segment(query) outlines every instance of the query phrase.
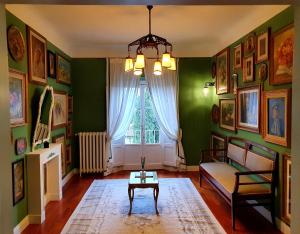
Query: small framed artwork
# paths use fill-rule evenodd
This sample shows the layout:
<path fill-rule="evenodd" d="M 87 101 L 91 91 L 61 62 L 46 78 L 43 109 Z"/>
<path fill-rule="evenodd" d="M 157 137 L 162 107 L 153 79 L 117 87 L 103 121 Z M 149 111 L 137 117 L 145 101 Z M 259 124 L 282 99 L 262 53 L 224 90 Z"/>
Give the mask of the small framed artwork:
<path fill-rule="evenodd" d="M 244 58 L 243 67 L 243 82 L 250 82 L 254 81 L 254 56 L 253 54 L 249 56 Z"/>
<path fill-rule="evenodd" d="M 289 146 L 291 130 L 290 129 L 291 115 L 290 117 L 291 109 L 290 101 L 291 97 L 291 89 L 283 89 L 281 90 L 277 90 L 267 91 L 263 92 L 263 114 L 263 134 L 264 140 L 273 143 L 285 146 Z"/>
<path fill-rule="evenodd" d="M 271 55 L 270 66 L 271 64 L 270 71 L 270 84 L 272 85 L 283 84 L 292 82 L 293 72 L 293 57 L 294 43 L 295 33 L 293 25 L 290 25 L 274 33 L 272 36 L 271 42 L 272 46 Z"/>
<path fill-rule="evenodd" d="M 220 112 L 220 127 L 224 129 L 232 131 L 236 131 L 236 100 L 234 99 L 221 99 L 219 100 Z"/>
<path fill-rule="evenodd" d="M 234 69 L 237 69 L 242 68 L 243 58 L 243 45 L 241 42 L 239 45 L 234 48 Z"/>
<path fill-rule="evenodd" d="M 256 44 L 256 37 L 255 33 L 250 33 L 246 38 L 246 39 L 244 43 L 244 54 L 247 56 L 254 53 L 255 52 Z"/>
<path fill-rule="evenodd" d="M 269 56 L 269 42 L 270 28 L 267 28 L 269 29 L 265 32 L 259 35 L 258 34 L 257 40 L 256 57 L 256 63 L 259 63 L 268 60 Z"/>
<path fill-rule="evenodd" d="M 25 44 L 23 36 L 21 32 L 17 26 L 12 25 L 8 27 L 7 34 L 7 39 L 8 49 L 11 56 L 16 62 L 19 62 L 23 60 L 25 53 Z"/>
<path fill-rule="evenodd" d="M 13 205 L 15 205 L 23 199 L 25 194 L 24 185 L 24 159 L 21 159 L 12 163 L 12 167 L 13 193 Z"/>
<path fill-rule="evenodd" d="M 66 139 L 65 134 L 61 134 L 61 135 L 56 136 L 52 138 L 52 142 L 55 143 L 60 143 L 61 145 L 61 165 L 62 177 L 64 177 L 66 173 Z"/>
<path fill-rule="evenodd" d="M 210 144 L 211 144 L 210 148 L 214 150 L 222 149 L 225 149 L 226 145 L 226 137 L 221 135 L 214 132 L 212 132 L 211 135 L 211 140 Z M 225 157 L 224 156 L 222 152 L 214 152 L 214 151 L 211 153 L 211 157 L 215 160 L 216 160 L 220 161 L 221 157 Z"/>
<path fill-rule="evenodd" d="M 23 73 L 12 69 L 10 69 L 9 72 L 9 83 L 10 105 L 10 123 L 11 127 L 13 127 L 20 126 L 25 124 L 27 119 L 27 79 L 26 74 Z"/>
<path fill-rule="evenodd" d="M 228 93 L 229 89 L 230 71 L 229 61 L 230 52 L 229 48 L 227 48 L 223 50 L 216 55 L 216 90 L 217 94 L 223 94 Z"/>
<path fill-rule="evenodd" d="M 26 137 L 23 137 L 16 139 L 15 144 L 15 151 L 16 155 L 22 155 L 26 152 L 27 148 L 27 141 Z"/>
<path fill-rule="evenodd" d="M 218 122 L 219 124 L 220 113 L 220 109 L 218 105 L 214 104 L 212 107 L 211 112 L 211 117 L 213 122 L 217 124 Z"/>
<path fill-rule="evenodd" d="M 71 113 L 73 112 L 73 96 L 69 95 L 68 98 L 68 112 Z"/>
<path fill-rule="evenodd" d="M 71 65 L 69 61 L 62 56 L 58 54 L 56 54 L 56 76 L 57 82 L 63 83 L 68 85 L 71 84 Z"/>
<path fill-rule="evenodd" d="M 263 62 L 264 63 L 260 63 L 258 69 L 258 77 L 260 82 L 262 82 L 266 80 L 267 80 L 269 72 L 268 71 L 268 66 L 267 64 Z"/>
<path fill-rule="evenodd" d="M 72 121 L 69 121 L 67 125 L 67 136 L 68 138 L 72 138 Z"/>
<path fill-rule="evenodd" d="M 72 154 L 71 145 L 68 145 L 66 148 L 66 166 L 69 166 L 72 162 Z"/>
<path fill-rule="evenodd" d="M 41 35 L 28 26 L 27 27 L 27 34 L 28 40 L 27 38 L 28 46 L 28 52 L 29 74 L 29 79 L 31 82 L 35 82 L 44 85 L 47 83 L 47 63 L 46 65 L 47 57 L 47 42 L 45 38 Z"/>
<path fill-rule="evenodd" d="M 55 78 L 56 72 L 55 65 L 56 67 L 56 57 L 54 53 L 52 51 L 48 50 L 47 53 L 47 62 L 48 72 L 48 76 L 52 78 Z"/>
<path fill-rule="evenodd" d="M 285 222 L 290 225 L 291 215 L 291 157 L 290 155 L 286 153 L 287 154 L 283 154 L 283 174 L 282 172 L 283 178 L 282 205 L 282 217 Z"/>
<path fill-rule="evenodd" d="M 62 92 L 55 91 L 54 94 L 54 100 L 53 113 L 52 124 L 52 128 L 59 128 L 64 127 L 67 125 L 68 117 L 68 96 L 66 93 Z"/>
<path fill-rule="evenodd" d="M 260 86 L 251 86 L 253 87 L 240 88 L 237 92 L 237 110 L 238 108 L 237 114 L 238 112 L 237 127 L 240 129 L 253 132 L 257 132 L 257 134 L 260 130 L 260 90 L 261 90 Z"/>
<path fill-rule="evenodd" d="M 232 92 L 235 96 L 237 94 L 238 82 L 238 73 L 233 73 L 232 76 Z"/>

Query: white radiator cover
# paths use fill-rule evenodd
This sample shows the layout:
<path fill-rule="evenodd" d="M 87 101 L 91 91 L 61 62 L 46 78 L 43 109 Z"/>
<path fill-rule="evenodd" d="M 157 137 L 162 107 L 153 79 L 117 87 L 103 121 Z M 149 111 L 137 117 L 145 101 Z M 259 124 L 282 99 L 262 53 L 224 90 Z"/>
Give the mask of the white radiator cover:
<path fill-rule="evenodd" d="M 82 173 L 100 173 L 104 171 L 105 170 L 104 166 L 106 163 L 105 164 L 106 152 L 106 132 L 80 132 L 79 134 L 78 132 L 79 142 L 80 167 L 80 177 Z"/>

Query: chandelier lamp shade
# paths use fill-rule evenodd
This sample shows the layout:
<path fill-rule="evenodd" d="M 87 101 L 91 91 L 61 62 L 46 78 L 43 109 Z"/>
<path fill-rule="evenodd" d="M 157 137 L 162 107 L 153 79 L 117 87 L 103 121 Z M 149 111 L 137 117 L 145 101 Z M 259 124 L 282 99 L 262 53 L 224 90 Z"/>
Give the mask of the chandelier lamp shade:
<path fill-rule="evenodd" d="M 147 7 L 149 14 L 149 33 L 146 35 L 128 44 L 128 56 L 125 62 L 125 72 L 133 71 L 136 76 L 142 75 L 142 71 L 145 67 L 145 57 L 143 53 L 143 49 L 152 49 L 156 50 L 156 61 L 153 68 L 153 74 L 158 76 L 162 74 L 162 67 L 175 71 L 176 69 L 176 59 L 172 55 L 173 46 L 166 39 L 151 33 L 151 11 L 153 7 L 152 5 L 148 5 Z M 136 58 L 131 57 L 131 52 L 133 47 L 136 47 Z M 164 48 L 164 52 L 162 53 L 159 50 L 161 47 Z M 161 53 L 161 59 L 160 61 L 159 57 Z"/>

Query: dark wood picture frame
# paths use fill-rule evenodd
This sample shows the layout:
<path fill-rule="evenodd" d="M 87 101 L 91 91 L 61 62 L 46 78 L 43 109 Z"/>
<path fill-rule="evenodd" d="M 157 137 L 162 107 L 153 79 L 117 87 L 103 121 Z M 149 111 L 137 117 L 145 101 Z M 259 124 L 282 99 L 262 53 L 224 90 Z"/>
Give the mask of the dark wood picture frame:
<path fill-rule="evenodd" d="M 221 134 L 217 133 L 213 131 L 211 133 L 210 145 L 210 149 L 214 150 L 218 150 L 213 146 L 215 146 L 214 143 L 214 139 L 216 139 L 223 142 L 224 146 L 222 149 L 225 149 L 226 147 L 227 142 L 226 141 L 227 137 Z M 221 151 L 219 155 L 217 153 L 219 152 L 211 151 L 211 157 L 216 160 L 218 160 L 218 158 L 216 157 L 223 156 L 223 151 Z M 220 149 L 222 148 L 217 148 Z"/>
<path fill-rule="evenodd" d="M 236 47 L 234 47 L 233 55 L 234 53 L 233 63 L 233 67 L 235 70 L 236 72 L 236 69 L 239 69 L 243 67 L 243 43 L 238 44 Z M 240 52 L 240 63 L 237 63 L 237 53 Z"/>
<path fill-rule="evenodd" d="M 244 42 L 244 56 L 249 56 L 249 55 L 254 53 L 256 50 L 257 45 L 256 44 L 256 36 L 255 32 L 253 32 L 249 33 L 246 37 L 246 38 Z"/>
<path fill-rule="evenodd" d="M 25 188 L 24 173 L 25 175 L 24 166 L 24 158 L 22 158 L 12 163 L 12 177 L 13 195 L 13 206 L 14 206 L 22 200 L 25 196 Z M 16 187 L 19 186 L 19 187 L 17 190 Z M 22 171 L 17 171 L 18 169 Z M 21 194 L 16 194 L 16 193 L 20 193 Z M 18 167 L 19 165 L 20 167 L 20 168 Z"/>
<path fill-rule="evenodd" d="M 266 61 L 269 59 L 270 50 L 271 46 L 270 47 L 271 42 L 270 38 L 271 32 L 271 28 L 269 27 L 266 31 L 262 33 L 257 36 L 256 49 L 256 64 Z M 266 51 L 264 55 L 259 56 L 260 48 L 261 44 L 260 43 L 262 39 L 265 39 L 265 49 Z"/>
<path fill-rule="evenodd" d="M 275 77 L 275 70 L 274 72 L 275 66 L 275 50 L 277 50 L 277 48 L 274 48 L 275 44 L 275 38 L 281 35 L 287 31 L 293 29 L 294 31 L 294 26 L 293 24 L 290 24 L 273 33 L 272 34 L 271 39 L 271 43 L 270 62 L 270 74 L 269 83 L 272 85 L 276 85 L 283 84 L 292 83 L 292 81 L 293 75 L 291 70 L 291 75 L 288 77 L 282 78 L 282 76 Z M 295 30 L 293 33 L 293 41 L 295 44 Z M 292 53 L 291 59 L 293 59 L 293 55 Z M 292 65 L 292 69 L 293 67 L 295 65 Z"/>
<path fill-rule="evenodd" d="M 243 82 L 253 82 L 255 78 L 255 63 L 254 54 L 252 54 L 248 56 L 243 58 Z M 251 64 L 249 69 L 248 67 L 249 61 Z M 251 72 L 251 76 L 248 75 L 249 70 Z"/>
<path fill-rule="evenodd" d="M 56 76 L 56 57 L 55 53 L 49 50 L 47 50 L 47 67 L 48 75 L 50 78 L 54 78 L 55 80 Z"/>
<path fill-rule="evenodd" d="M 54 91 L 54 103 L 52 117 L 52 129 L 55 129 L 65 127 L 67 126 L 68 118 L 68 94 L 66 92 L 60 91 Z M 56 124 L 57 123 L 54 123 L 55 118 L 54 117 L 55 113 L 57 106 L 56 108 L 55 96 L 58 95 L 64 96 L 65 99 L 64 110 L 57 110 L 60 111 L 64 111 L 65 115 L 64 122 Z"/>
<path fill-rule="evenodd" d="M 221 94 L 225 94 L 229 92 L 230 86 L 230 48 L 228 47 L 219 52 L 216 56 L 216 92 L 218 95 Z M 226 86 L 224 89 L 220 89 L 220 83 L 219 85 L 220 79 L 219 74 L 221 73 L 219 69 L 221 70 L 218 59 L 222 56 L 226 56 L 226 64 L 224 65 L 225 67 L 225 78 Z"/>
<path fill-rule="evenodd" d="M 291 217 L 291 162 L 291 158 L 290 154 L 286 153 L 284 154 L 283 155 L 283 161 L 282 174 L 283 178 L 282 179 L 283 183 L 282 196 L 282 217 L 283 221 L 290 225 Z"/>
<path fill-rule="evenodd" d="M 220 116 L 219 121 L 219 127 L 223 129 L 231 131 L 236 132 L 236 116 L 237 118 L 236 111 L 236 99 L 234 98 L 230 99 L 219 99 Z M 223 121 L 224 118 L 226 118 L 222 115 L 224 115 L 222 107 L 226 102 L 234 105 L 233 112 L 233 116 L 234 116 L 233 120 L 233 124 L 232 126 L 226 125 Z"/>
<path fill-rule="evenodd" d="M 258 133 L 260 132 L 261 122 L 261 114 L 260 116 L 261 108 L 261 86 L 259 85 L 256 85 L 247 87 L 241 88 L 240 87 L 237 91 L 237 128 L 239 129 L 248 131 Z M 257 91 L 258 94 L 257 95 L 258 100 L 257 107 L 257 126 L 248 126 L 245 124 L 241 123 L 241 100 L 240 95 L 241 93 L 251 91 Z"/>
<path fill-rule="evenodd" d="M 61 168 L 62 176 L 63 178 L 66 174 L 66 146 L 67 148 L 66 141 L 66 136 L 65 134 L 62 134 L 52 137 L 52 142 L 55 143 L 60 143 L 62 144 L 61 151 Z"/>
<path fill-rule="evenodd" d="M 291 137 L 291 89 L 279 89 L 281 90 L 277 90 L 265 91 L 264 90 L 262 100 L 263 118 L 263 128 L 262 126 L 263 137 L 265 141 L 280 145 L 287 147 L 290 147 Z M 274 135 L 268 133 L 269 121 L 269 107 L 268 103 L 269 99 L 270 99 L 274 98 L 272 99 L 284 98 L 284 105 L 285 109 L 284 118 L 284 137 L 282 137 Z"/>
<path fill-rule="evenodd" d="M 25 153 L 27 149 L 27 141 L 26 137 L 19 137 L 21 138 L 17 138 L 15 141 L 15 154 L 17 155 L 21 155 L 25 154 Z"/>
<path fill-rule="evenodd" d="M 45 37 L 44 37 L 33 29 L 31 27 L 27 26 L 27 47 L 28 61 L 29 81 L 32 82 L 37 83 L 41 85 L 46 85 L 48 81 L 47 68 L 47 41 Z M 43 77 L 34 76 L 34 54 L 33 47 L 32 43 L 33 43 L 32 37 L 36 38 L 35 39 L 43 44 L 43 51 L 39 51 L 40 54 L 41 52 L 40 58 L 45 63 L 41 65 L 43 65 L 44 73 Z"/>

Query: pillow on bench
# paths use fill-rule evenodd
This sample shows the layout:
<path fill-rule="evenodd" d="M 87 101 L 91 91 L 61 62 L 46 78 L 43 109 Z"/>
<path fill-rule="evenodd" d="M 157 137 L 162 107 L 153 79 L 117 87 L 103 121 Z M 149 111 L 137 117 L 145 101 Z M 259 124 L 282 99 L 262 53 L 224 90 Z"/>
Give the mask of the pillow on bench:
<path fill-rule="evenodd" d="M 245 165 L 246 149 L 240 147 L 230 143 L 228 144 L 227 157 L 229 158 L 243 166 Z"/>

